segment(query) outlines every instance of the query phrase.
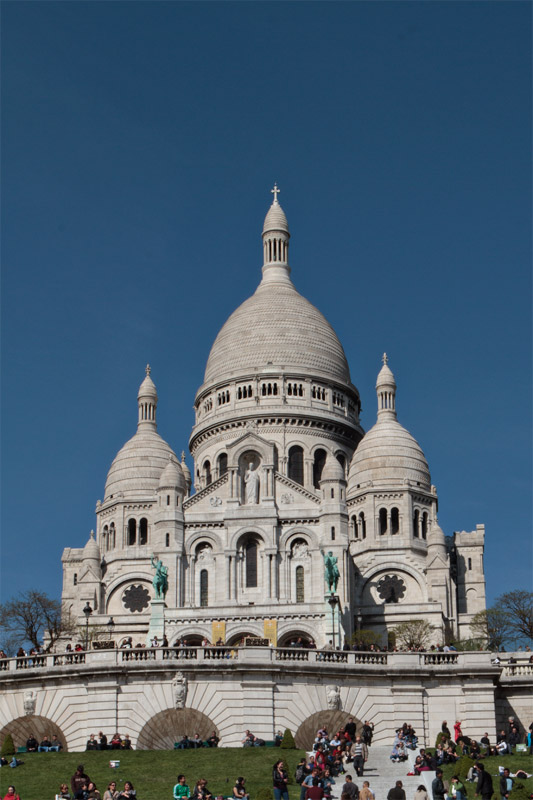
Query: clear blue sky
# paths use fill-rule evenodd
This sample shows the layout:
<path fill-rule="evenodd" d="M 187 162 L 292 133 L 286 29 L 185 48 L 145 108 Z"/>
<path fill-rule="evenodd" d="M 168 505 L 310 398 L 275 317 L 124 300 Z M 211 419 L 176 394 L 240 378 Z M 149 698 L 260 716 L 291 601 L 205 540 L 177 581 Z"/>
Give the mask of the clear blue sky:
<path fill-rule="evenodd" d="M 227 317 L 257 287 L 262 259 L 260 232 L 276 179 L 291 228 L 291 261 L 295 286 L 329 318 L 346 349 L 353 381 L 361 391 L 365 429 L 376 421 L 375 378 L 385 349 L 397 379 L 399 418 L 423 446 L 440 498 L 440 522 L 446 534 L 486 523 L 486 576 L 489 601 L 506 589 L 531 588 L 531 4 L 527 2 L 3 2 L 2 7 L 2 392 L 2 589 L 4 597 L 32 587 L 60 596 L 62 547 L 83 545 L 95 523 L 94 509 L 114 454 L 136 430 L 136 393 L 148 361 L 159 392 L 159 431 L 177 452 L 187 448 L 194 398 L 213 339 Z"/>

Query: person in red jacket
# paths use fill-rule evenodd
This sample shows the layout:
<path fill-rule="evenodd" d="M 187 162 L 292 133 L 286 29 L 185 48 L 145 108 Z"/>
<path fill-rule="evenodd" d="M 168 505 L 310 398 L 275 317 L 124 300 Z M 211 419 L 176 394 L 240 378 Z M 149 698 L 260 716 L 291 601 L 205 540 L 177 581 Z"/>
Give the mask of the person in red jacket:
<path fill-rule="evenodd" d="M 463 735 L 461 729 L 461 722 L 457 720 L 454 725 L 454 737 L 456 744 L 458 741 L 462 736 Z"/>
<path fill-rule="evenodd" d="M 4 800 L 20 800 L 20 798 L 18 794 L 17 794 L 14 786 L 9 786 L 6 794 L 3 799 Z"/>

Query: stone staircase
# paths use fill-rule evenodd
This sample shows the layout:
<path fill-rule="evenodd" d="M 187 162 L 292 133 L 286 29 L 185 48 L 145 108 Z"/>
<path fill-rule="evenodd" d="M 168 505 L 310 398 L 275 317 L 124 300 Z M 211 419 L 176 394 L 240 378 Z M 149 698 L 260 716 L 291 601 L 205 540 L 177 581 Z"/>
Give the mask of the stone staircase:
<path fill-rule="evenodd" d="M 424 772 L 418 776 L 407 776 L 408 772 L 412 771 L 412 764 L 419 751 L 409 751 L 409 760 L 402 763 L 393 763 L 390 759 L 390 754 L 393 746 L 373 745 L 369 749 L 369 756 L 365 766 L 364 774 L 360 779 L 356 774 L 352 764 L 348 764 L 346 772 L 352 776 L 354 781 L 361 790 L 364 779 L 368 780 L 371 789 L 375 794 L 376 800 L 386 800 L 389 790 L 394 787 L 397 780 L 401 780 L 406 794 L 406 800 L 413 800 L 415 792 L 419 785 L 425 785 L 431 799 L 431 781 L 435 776 L 435 772 Z M 341 792 L 345 777 L 341 774 L 335 781 L 332 795 L 335 800 L 340 800 Z"/>

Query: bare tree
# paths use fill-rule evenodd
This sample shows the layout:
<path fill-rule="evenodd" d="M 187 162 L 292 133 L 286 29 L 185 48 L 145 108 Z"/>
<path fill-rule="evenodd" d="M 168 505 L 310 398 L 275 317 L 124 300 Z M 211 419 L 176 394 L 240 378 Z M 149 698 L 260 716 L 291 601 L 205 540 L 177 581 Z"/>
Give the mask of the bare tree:
<path fill-rule="evenodd" d="M 470 629 L 473 638 L 478 641 L 480 646 L 484 647 L 490 650 L 499 650 L 503 644 L 507 642 L 511 631 L 508 614 L 499 608 L 493 607 L 479 612 L 474 615 L 470 623 Z"/>
<path fill-rule="evenodd" d="M 496 599 L 495 608 L 496 609 L 507 615 L 510 631 L 519 638 L 525 638 L 529 640 L 533 640 L 533 592 L 522 590 L 516 590 L 505 593 Z"/>
<path fill-rule="evenodd" d="M 46 651 L 49 651 L 60 636 L 71 629 L 71 623 L 68 615 L 62 613 L 61 603 L 42 592 L 30 590 L 0 605 L 0 632 L 3 640 L 12 651 L 15 641 L 19 646 L 27 641 L 36 647 L 41 647 L 46 639 Z"/>
<path fill-rule="evenodd" d="M 424 620 L 409 620 L 393 628 L 391 632 L 395 635 L 396 643 L 406 648 L 415 650 L 426 649 L 430 645 L 434 629 L 430 623 Z"/>

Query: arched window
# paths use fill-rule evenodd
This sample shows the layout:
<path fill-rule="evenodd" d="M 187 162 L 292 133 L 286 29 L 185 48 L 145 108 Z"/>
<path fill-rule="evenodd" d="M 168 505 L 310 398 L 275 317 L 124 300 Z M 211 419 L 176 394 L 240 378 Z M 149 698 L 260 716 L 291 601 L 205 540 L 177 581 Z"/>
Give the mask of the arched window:
<path fill-rule="evenodd" d="M 359 523 L 361 535 L 361 538 L 364 539 L 366 538 L 366 522 L 364 512 L 359 513 Z"/>
<path fill-rule="evenodd" d="M 170 504 L 170 495 L 167 495 L 166 498 L 166 503 L 168 507 Z"/>
<path fill-rule="evenodd" d="M 128 532 L 127 540 L 128 546 L 132 546 L 136 544 L 136 520 L 132 518 L 128 519 L 128 524 L 127 528 Z"/>
<path fill-rule="evenodd" d="M 74 573 L 73 576 L 73 585 L 76 586 L 77 584 L 77 573 Z"/>
<path fill-rule="evenodd" d="M 428 519 L 428 514 L 429 513 L 425 512 L 422 515 L 422 522 L 421 529 L 422 537 L 425 541 L 427 537 Z"/>
<path fill-rule="evenodd" d="M 351 517 L 351 519 L 352 533 L 354 538 L 357 539 L 359 534 L 357 522 L 357 518 L 355 515 Z"/>
<path fill-rule="evenodd" d="M 304 483 L 304 472 L 303 449 L 299 446 L 294 446 L 289 449 L 288 458 L 288 477 L 302 486 Z"/>
<path fill-rule="evenodd" d="M 391 534 L 394 535 L 399 533 L 399 511 L 397 507 L 391 509 Z"/>
<path fill-rule="evenodd" d="M 468 558 L 468 570 L 471 570 L 472 568 L 472 559 L 470 558 Z"/>
<path fill-rule="evenodd" d="M 327 455 L 326 451 L 322 449 L 318 449 L 315 453 L 314 457 L 313 470 L 313 485 L 315 488 L 319 488 L 321 478 L 323 469 L 326 461 Z"/>
<path fill-rule="evenodd" d="M 413 519 L 413 534 L 415 538 L 419 537 L 419 521 L 420 516 L 419 511 L 418 509 L 415 509 Z"/>
<path fill-rule="evenodd" d="M 296 603 L 304 603 L 305 599 L 304 582 L 304 567 L 300 565 L 296 567 L 295 575 L 296 579 Z"/>
<path fill-rule="evenodd" d="M 336 457 L 341 466 L 343 470 L 344 475 L 346 475 L 346 459 L 344 454 L 339 452 L 336 456 Z"/>
<path fill-rule="evenodd" d="M 114 549 L 116 545 L 116 538 L 115 525 L 113 521 L 110 525 L 108 544 L 108 549 Z"/>
<path fill-rule="evenodd" d="M 331 540 L 334 541 L 335 539 L 335 528 L 333 525 L 331 528 Z"/>
<path fill-rule="evenodd" d="M 200 607 L 208 607 L 208 572 L 205 568 L 200 571 Z"/>
<path fill-rule="evenodd" d="M 379 530 L 381 536 L 387 533 L 387 511 L 384 507 L 379 510 Z"/>
<path fill-rule="evenodd" d="M 109 548 L 109 530 L 107 525 L 105 525 L 102 531 L 102 549 L 108 550 Z"/>
<path fill-rule="evenodd" d="M 227 473 L 228 458 L 226 453 L 221 453 L 218 458 L 218 477 L 221 477 Z"/>
<path fill-rule="evenodd" d="M 245 584 L 246 588 L 257 588 L 257 543 L 254 541 L 249 541 L 245 547 Z"/>
<path fill-rule="evenodd" d="M 139 545 L 146 545 L 148 540 L 148 522 L 146 518 L 141 518 L 139 528 Z"/>
<path fill-rule="evenodd" d="M 210 485 L 212 481 L 211 470 L 211 466 L 209 461 L 207 460 L 204 464 L 204 468 L 205 482 L 206 486 Z"/>

